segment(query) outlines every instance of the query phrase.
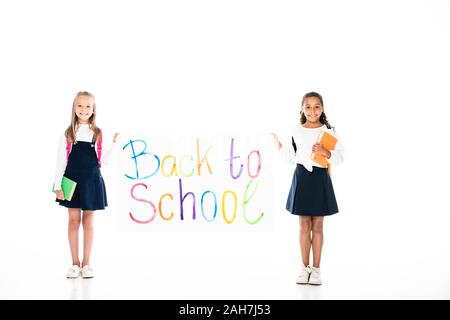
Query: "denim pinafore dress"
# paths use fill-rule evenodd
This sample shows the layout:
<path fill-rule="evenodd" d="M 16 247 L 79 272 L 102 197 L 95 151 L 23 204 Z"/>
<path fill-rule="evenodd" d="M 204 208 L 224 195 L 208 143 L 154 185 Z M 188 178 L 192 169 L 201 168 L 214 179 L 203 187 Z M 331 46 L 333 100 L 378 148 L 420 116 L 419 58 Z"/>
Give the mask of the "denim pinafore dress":
<path fill-rule="evenodd" d="M 82 210 L 103 210 L 107 205 L 107 200 L 105 184 L 100 171 L 100 167 L 95 146 L 95 141 L 89 142 L 79 141 L 72 145 L 64 175 L 68 178 L 74 180 L 77 184 L 72 198 L 70 201 L 66 200 L 58 200 L 59 204 L 68 208 L 79 208 Z"/>

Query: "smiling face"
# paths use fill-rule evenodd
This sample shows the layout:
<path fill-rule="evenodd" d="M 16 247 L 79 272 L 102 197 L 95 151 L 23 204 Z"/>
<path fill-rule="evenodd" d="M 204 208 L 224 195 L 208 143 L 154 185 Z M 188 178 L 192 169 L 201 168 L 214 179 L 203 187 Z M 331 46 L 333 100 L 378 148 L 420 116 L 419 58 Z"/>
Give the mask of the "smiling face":
<path fill-rule="evenodd" d="M 86 95 L 82 95 L 78 97 L 77 98 L 74 107 L 74 111 L 78 119 L 78 122 L 82 124 L 88 124 L 90 119 L 94 112 L 94 99 L 91 97 Z"/>
<path fill-rule="evenodd" d="M 302 106 L 302 110 L 308 122 L 312 123 L 316 123 L 319 122 L 320 117 L 323 111 L 323 107 L 319 98 L 317 97 L 308 97 L 307 99 L 306 97 Z"/>

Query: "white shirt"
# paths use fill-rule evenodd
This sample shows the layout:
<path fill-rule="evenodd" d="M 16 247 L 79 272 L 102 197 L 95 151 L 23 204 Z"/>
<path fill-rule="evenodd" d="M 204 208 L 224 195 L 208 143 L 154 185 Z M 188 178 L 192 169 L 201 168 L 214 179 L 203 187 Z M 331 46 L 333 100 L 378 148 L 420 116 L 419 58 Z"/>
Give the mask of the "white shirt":
<path fill-rule="evenodd" d="M 62 134 L 59 140 L 58 146 L 56 166 L 54 184 L 55 182 L 55 190 L 60 189 L 61 183 L 66 167 L 67 163 L 66 138 L 64 134 Z M 81 124 L 78 128 L 76 135 L 76 140 L 86 142 L 92 142 L 94 134 L 94 132 L 90 129 L 88 124 Z M 106 153 L 102 154 L 101 162 L 107 166 L 111 154 L 116 147 L 117 143 L 112 143 L 111 147 Z"/>
<path fill-rule="evenodd" d="M 312 150 L 312 146 L 316 143 L 321 132 L 325 131 L 331 134 L 337 138 L 335 150 L 330 150 L 331 156 L 328 160 L 331 164 L 337 165 L 343 162 L 344 150 L 341 140 L 333 129 L 329 129 L 324 125 L 317 128 L 306 128 L 301 125 L 292 129 L 292 134 L 284 141 L 282 141 L 282 146 L 280 151 L 288 162 L 302 164 L 308 171 L 312 172 L 313 166 L 322 167 L 322 166 L 311 159 Z M 297 149 L 296 153 L 294 150 L 291 137 L 293 137 L 296 144 Z"/>

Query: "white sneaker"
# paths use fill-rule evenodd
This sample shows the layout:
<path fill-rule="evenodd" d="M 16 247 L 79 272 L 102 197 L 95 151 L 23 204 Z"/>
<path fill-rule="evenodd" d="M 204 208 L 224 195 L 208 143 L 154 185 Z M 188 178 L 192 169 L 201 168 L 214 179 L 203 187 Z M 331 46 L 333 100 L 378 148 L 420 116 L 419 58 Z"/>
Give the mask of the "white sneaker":
<path fill-rule="evenodd" d="M 94 276 L 94 272 L 90 265 L 84 265 L 81 270 L 81 274 L 82 278 L 93 278 Z"/>
<path fill-rule="evenodd" d="M 70 267 L 70 268 L 67 272 L 66 277 L 69 278 L 78 278 L 80 275 L 80 267 L 76 265 L 74 265 Z"/>
<path fill-rule="evenodd" d="M 321 285 L 322 283 L 320 271 L 320 268 L 312 267 L 311 273 L 310 275 L 309 282 L 307 282 L 311 285 Z"/>
<path fill-rule="evenodd" d="M 304 267 L 306 266 L 302 265 L 302 269 L 300 275 L 297 277 L 296 282 L 298 284 L 308 284 L 309 279 L 311 271 L 311 267 L 310 266 Z"/>

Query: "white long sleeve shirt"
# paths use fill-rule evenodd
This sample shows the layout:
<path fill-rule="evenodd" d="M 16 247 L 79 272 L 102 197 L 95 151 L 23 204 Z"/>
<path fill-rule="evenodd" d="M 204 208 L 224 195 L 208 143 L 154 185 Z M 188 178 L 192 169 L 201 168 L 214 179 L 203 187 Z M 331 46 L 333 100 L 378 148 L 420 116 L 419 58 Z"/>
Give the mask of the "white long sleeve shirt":
<path fill-rule="evenodd" d="M 321 132 L 325 131 L 331 134 L 337 138 L 335 150 L 330 150 L 331 156 L 328 160 L 331 164 L 337 165 L 343 162 L 344 154 L 344 149 L 341 140 L 333 129 L 329 129 L 324 125 L 317 128 L 306 128 L 301 125 L 293 128 L 290 136 L 284 141 L 282 141 L 282 146 L 280 151 L 285 158 L 289 163 L 295 163 L 302 164 L 308 171 L 312 172 L 313 166 L 322 167 L 322 166 L 311 159 L 312 150 L 312 146 L 316 143 Z M 297 149 L 295 153 L 292 143 L 292 138 L 294 139 Z"/>
<path fill-rule="evenodd" d="M 61 183 L 67 164 L 66 138 L 64 134 L 62 134 L 59 139 L 56 164 L 55 177 L 54 184 L 55 182 L 55 190 L 61 189 Z M 88 124 L 81 124 L 78 128 L 76 135 L 76 141 L 92 142 L 94 134 L 94 132 L 90 129 Z M 112 143 L 112 144 L 108 151 L 102 154 L 101 161 L 103 164 L 107 165 L 111 155 L 113 151 L 116 147 L 117 143 Z M 95 147 L 97 148 L 97 144 Z"/>

